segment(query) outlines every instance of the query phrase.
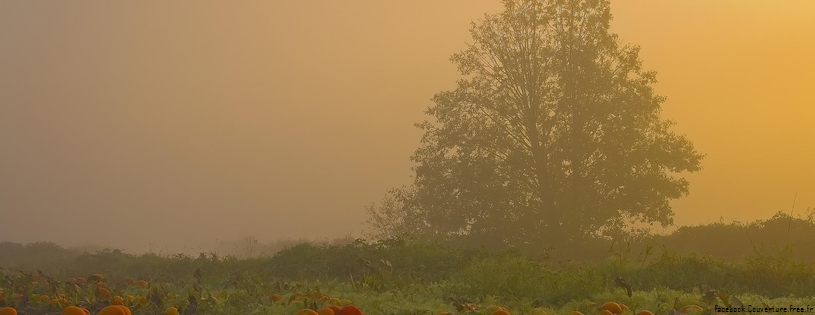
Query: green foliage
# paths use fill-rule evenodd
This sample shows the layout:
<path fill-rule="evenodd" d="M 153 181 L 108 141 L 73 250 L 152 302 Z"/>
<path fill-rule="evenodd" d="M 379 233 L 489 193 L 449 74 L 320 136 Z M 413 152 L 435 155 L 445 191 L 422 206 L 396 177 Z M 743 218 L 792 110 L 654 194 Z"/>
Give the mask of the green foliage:
<path fill-rule="evenodd" d="M 508 253 L 500 255 L 487 257 L 472 262 L 452 278 L 452 283 L 460 285 L 462 287 L 451 287 L 452 292 L 473 296 L 488 296 L 488 295 L 505 297 L 518 296 L 544 296 L 550 292 L 545 292 L 546 287 L 543 285 L 547 279 L 552 279 L 552 271 L 542 267 L 539 263 L 519 254 Z"/>
<path fill-rule="evenodd" d="M 0 282 L 0 289 L 8 297 L 23 284 L 33 282 L 38 268 L 44 272 L 40 279 L 84 278 L 93 273 L 103 273 L 113 294 L 143 296 L 153 287 L 161 288 L 162 302 L 184 308 L 191 293 L 201 299 L 199 311 L 209 314 L 292 314 L 309 304 L 270 303 L 268 296 L 273 293 L 283 294 L 286 301 L 295 292 L 325 291 L 329 296 L 350 299 L 373 315 L 420 314 L 437 314 L 442 311 L 454 311 L 464 300 L 482 306 L 498 304 L 509 308 L 512 314 L 526 313 L 533 307 L 542 307 L 557 314 L 565 314 L 574 309 L 591 315 L 599 303 L 610 300 L 626 303 L 633 308 L 648 308 L 659 314 L 667 314 L 677 298 L 687 304 L 709 305 L 701 295 L 710 288 L 725 296 L 738 296 L 744 303 L 769 303 L 778 302 L 799 304 L 815 291 L 815 265 L 802 259 L 814 254 L 795 246 L 794 238 L 785 246 L 768 246 L 786 240 L 786 235 L 809 235 L 815 228 L 812 217 L 799 218 L 778 214 L 772 218 L 751 223 L 714 224 L 684 229 L 668 236 L 623 239 L 619 242 L 608 242 L 602 245 L 585 243 L 573 251 L 600 251 L 585 257 L 601 257 L 588 260 L 570 260 L 564 257 L 530 256 L 518 250 L 491 252 L 484 249 L 458 247 L 416 239 L 396 238 L 370 242 L 359 240 L 346 244 L 321 244 L 305 242 L 288 247 L 268 257 L 243 259 L 203 253 L 195 258 L 182 255 L 131 255 L 118 250 L 105 249 L 92 253 L 79 253 L 51 244 L 28 244 L 1 243 L 0 248 L 5 249 L 0 276 L 11 281 Z M 732 242 L 731 246 L 742 246 L 749 252 L 730 259 L 731 252 L 683 253 L 663 244 L 643 243 L 661 241 L 667 244 L 700 239 L 694 232 L 710 238 L 744 235 L 745 245 Z M 71 292 L 65 282 L 58 282 L 53 286 L 30 287 L 24 291 L 33 299 L 56 292 L 69 292 L 68 296 L 86 296 L 94 294 L 90 284 Z M 632 299 L 614 280 L 619 276 L 630 282 L 633 289 Z M 145 288 L 125 285 L 124 278 L 149 281 L 150 287 Z M 31 311 L 38 313 L 53 311 L 51 306 L 37 303 Z M 682 249 L 707 248 L 708 242 L 690 242 Z M 149 314 L 157 309 L 139 309 L 134 315 Z M 200 269 L 200 282 L 194 274 Z"/>
<path fill-rule="evenodd" d="M 294 279 L 340 278 L 361 282 L 370 277 L 378 277 L 386 282 L 413 281 L 438 281 L 459 269 L 474 257 L 485 253 L 474 249 L 459 249 L 418 241 L 409 241 L 402 239 L 390 239 L 369 243 L 361 240 L 345 245 L 320 245 L 305 243 L 280 251 L 266 262 L 266 266 L 272 275 L 283 278 Z"/>

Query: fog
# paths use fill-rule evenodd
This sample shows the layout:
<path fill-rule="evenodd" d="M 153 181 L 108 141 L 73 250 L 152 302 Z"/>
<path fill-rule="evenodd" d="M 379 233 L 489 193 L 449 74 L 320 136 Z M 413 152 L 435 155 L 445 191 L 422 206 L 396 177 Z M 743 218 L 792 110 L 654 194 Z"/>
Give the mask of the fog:
<path fill-rule="evenodd" d="M 453 88 L 459 75 L 449 58 L 468 42 L 470 22 L 502 8 L 498 0 L 392 1 L 194 1 L 5 1 L 0 1 L 0 241 L 28 242 L 49 241 L 68 246 L 96 244 L 141 252 L 156 247 L 210 250 L 228 241 L 252 237 L 264 242 L 282 239 L 321 239 L 359 235 L 366 217 L 364 206 L 380 200 L 388 189 L 411 183 L 410 156 L 418 146 L 422 132 L 412 124 L 428 118 L 423 114 L 435 93 Z M 686 135 L 706 157 L 701 172 L 689 175 L 691 195 L 673 202 L 677 226 L 723 220 L 749 221 L 768 218 L 778 211 L 802 213 L 815 204 L 815 24 L 815 2 L 806 0 L 644 1 L 612 1 L 613 30 L 626 43 L 640 45 L 645 69 L 658 71 L 657 93 L 667 96 L 662 115 L 677 122 L 673 130 Z"/>

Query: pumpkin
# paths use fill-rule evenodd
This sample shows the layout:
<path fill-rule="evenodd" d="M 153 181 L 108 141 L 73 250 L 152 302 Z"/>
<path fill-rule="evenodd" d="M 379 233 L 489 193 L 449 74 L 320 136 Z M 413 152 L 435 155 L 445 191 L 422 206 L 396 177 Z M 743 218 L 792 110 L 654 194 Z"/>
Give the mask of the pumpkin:
<path fill-rule="evenodd" d="M 338 314 L 341 309 L 342 308 L 336 305 L 330 305 L 329 308 L 330 308 L 335 312 L 333 313 Z"/>
<path fill-rule="evenodd" d="M 11 307 L 3 307 L 5 308 L 0 308 L 0 315 L 17 315 L 17 310 Z"/>
<path fill-rule="evenodd" d="M 311 309 L 301 309 L 294 315 L 319 315 L 317 312 Z"/>
<path fill-rule="evenodd" d="M 144 280 L 139 280 L 138 283 L 138 285 L 142 287 L 146 287 L 148 286 L 148 282 Z"/>
<path fill-rule="evenodd" d="M 614 314 L 620 314 L 622 313 L 622 309 L 620 305 L 615 302 L 609 302 L 603 303 L 602 309 L 607 310 L 611 313 Z"/>
<path fill-rule="evenodd" d="M 329 307 L 325 307 L 317 310 L 317 313 L 320 315 L 336 315 L 335 310 Z"/>
<path fill-rule="evenodd" d="M 641 310 L 639 311 L 638 311 L 636 315 L 654 315 L 653 312 L 652 312 L 648 310 Z"/>
<path fill-rule="evenodd" d="M 574 311 L 570 312 L 570 315 L 585 315 L 581 312 L 577 311 Z"/>
<path fill-rule="evenodd" d="M 76 306 L 69 306 L 65 308 L 64 308 L 60 315 L 86 315 L 85 311 L 81 308 Z"/>
<path fill-rule="evenodd" d="M 121 307 L 117 305 L 111 305 L 101 309 L 98 314 L 99 315 L 128 315 L 124 308 Z"/>
<path fill-rule="evenodd" d="M 117 306 L 124 310 L 124 311 L 126 314 L 127 315 L 132 315 L 132 313 L 130 309 L 123 305 L 115 305 L 113 306 Z"/>
<path fill-rule="evenodd" d="M 282 300 L 282 296 L 278 294 L 273 294 L 270 296 L 270 300 L 273 302 L 277 302 L 281 300 Z"/>
<path fill-rule="evenodd" d="M 601 309 L 603 310 L 600 310 L 599 314 L 602 315 L 616 315 L 614 314 L 610 311 L 606 309 Z"/>
<path fill-rule="evenodd" d="M 363 315 L 363 314 L 360 309 L 355 306 L 351 305 L 347 305 L 347 306 L 342 307 L 338 313 L 337 311 L 337 315 Z"/>
<path fill-rule="evenodd" d="M 175 307 L 170 307 L 166 309 L 164 313 L 166 315 L 179 315 L 179 312 L 177 308 Z"/>
<path fill-rule="evenodd" d="M 507 310 L 503 309 L 499 309 L 491 313 L 491 315 L 510 315 L 510 314 Z"/>
<path fill-rule="evenodd" d="M 111 295 L 111 293 L 108 289 L 101 287 L 98 289 L 99 296 L 104 297 L 110 297 Z"/>
<path fill-rule="evenodd" d="M 502 309 L 502 307 L 497 305 L 489 305 L 484 309 L 486 314 L 491 314 L 494 312 Z"/>

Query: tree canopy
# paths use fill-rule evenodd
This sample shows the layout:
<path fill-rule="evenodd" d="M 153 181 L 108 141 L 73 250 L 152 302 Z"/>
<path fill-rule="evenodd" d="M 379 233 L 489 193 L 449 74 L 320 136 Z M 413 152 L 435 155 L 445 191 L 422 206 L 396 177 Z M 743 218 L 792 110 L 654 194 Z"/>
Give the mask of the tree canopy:
<path fill-rule="evenodd" d="M 380 237 L 408 234 L 442 240 L 464 237 L 481 242 L 491 241 L 500 246 L 518 247 L 562 244 L 604 234 L 622 233 L 632 222 L 671 225 L 674 215 L 669 201 L 689 194 L 689 183 L 680 173 L 700 171 L 703 157 L 688 139 L 671 131 L 674 122 L 660 118 L 661 106 L 665 98 L 654 93 L 655 72 L 643 70 L 638 47 L 621 44 L 617 35 L 610 32 L 610 2 L 603 0 L 504 0 L 504 11 L 473 23 L 471 29 L 472 40 L 464 50 L 451 56 L 462 76 L 454 90 L 437 93 L 426 113 L 434 118 L 416 125 L 424 131 L 421 144 L 412 157 L 415 175 L 412 185 L 391 190 L 380 205 L 369 207 L 369 222 Z"/>

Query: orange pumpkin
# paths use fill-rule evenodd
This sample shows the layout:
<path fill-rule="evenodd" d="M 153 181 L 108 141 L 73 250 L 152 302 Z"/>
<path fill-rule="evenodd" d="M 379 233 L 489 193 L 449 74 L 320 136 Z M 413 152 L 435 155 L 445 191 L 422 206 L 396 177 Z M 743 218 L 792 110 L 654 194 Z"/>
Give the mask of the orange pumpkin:
<path fill-rule="evenodd" d="M 301 309 L 294 315 L 319 315 L 317 312 L 311 309 Z"/>
<path fill-rule="evenodd" d="M 342 308 L 336 305 L 330 305 L 329 308 L 331 308 L 334 312 L 335 314 L 339 314 L 339 313 L 341 309 Z"/>
<path fill-rule="evenodd" d="M 503 309 L 499 309 L 491 313 L 491 315 L 510 315 L 510 314 L 507 310 Z"/>
<path fill-rule="evenodd" d="M 11 307 L 3 307 L 5 308 L 0 308 L 0 315 L 17 315 L 17 310 Z"/>
<path fill-rule="evenodd" d="M 277 302 L 281 300 L 282 300 L 282 296 L 278 294 L 273 294 L 270 296 L 270 300 L 273 302 Z"/>
<path fill-rule="evenodd" d="M 144 280 L 139 280 L 138 283 L 138 285 L 142 287 L 146 287 L 148 286 L 148 282 Z"/>
<path fill-rule="evenodd" d="M 99 296 L 104 297 L 109 297 L 111 296 L 111 292 L 108 289 L 101 287 L 98 290 Z"/>
<path fill-rule="evenodd" d="M 69 306 L 62 310 L 61 315 L 84 315 L 86 314 L 84 310 L 83 309 L 76 306 Z"/>
<path fill-rule="evenodd" d="M 101 309 L 98 314 L 99 315 L 128 315 L 124 308 L 120 306 L 116 305 L 111 305 Z"/>
<path fill-rule="evenodd" d="M 603 303 L 602 309 L 607 310 L 611 313 L 614 314 L 620 314 L 622 313 L 622 309 L 620 305 L 615 302 L 609 302 Z"/>
<path fill-rule="evenodd" d="M 179 312 L 177 308 L 175 307 L 170 307 L 166 309 L 164 314 L 167 315 L 179 315 Z"/>
<path fill-rule="evenodd" d="M 317 310 L 317 313 L 320 315 L 336 315 L 334 310 L 333 309 L 329 307 L 324 307 L 326 308 L 321 308 Z"/>
<path fill-rule="evenodd" d="M 363 314 L 360 309 L 352 305 L 348 305 L 341 308 L 337 315 L 363 315 Z"/>
<path fill-rule="evenodd" d="M 104 277 L 100 274 L 96 273 L 98 274 L 94 274 L 89 277 L 97 281 L 98 282 L 104 281 Z"/>

